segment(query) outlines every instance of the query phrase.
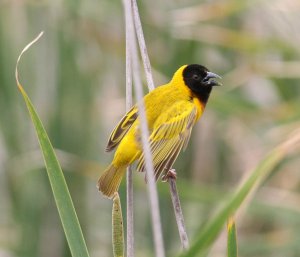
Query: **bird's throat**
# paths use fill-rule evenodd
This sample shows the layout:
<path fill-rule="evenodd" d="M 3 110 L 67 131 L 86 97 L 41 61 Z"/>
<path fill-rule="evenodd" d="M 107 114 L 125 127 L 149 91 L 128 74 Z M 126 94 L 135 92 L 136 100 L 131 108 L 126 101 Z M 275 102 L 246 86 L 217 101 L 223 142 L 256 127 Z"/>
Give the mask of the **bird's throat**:
<path fill-rule="evenodd" d="M 211 86 L 206 86 L 208 87 L 203 87 L 195 89 L 192 90 L 193 97 L 195 97 L 205 106 L 207 102 L 211 92 L 212 88 Z"/>

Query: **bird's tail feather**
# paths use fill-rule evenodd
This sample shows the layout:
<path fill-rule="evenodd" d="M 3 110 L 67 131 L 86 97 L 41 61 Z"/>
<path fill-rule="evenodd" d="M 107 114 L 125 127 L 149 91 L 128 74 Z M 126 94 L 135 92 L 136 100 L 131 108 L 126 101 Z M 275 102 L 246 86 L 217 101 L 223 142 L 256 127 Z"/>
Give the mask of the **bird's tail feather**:
<path fill-rule="evenodd" d="M 113 197 L 115 192 L 117 192 L 121 182 L 123 176 L 125 172 L 125 168 L 123 167 L 116 167 L 111 164 L 104 172 L 101 176 L 98 181 L 98 188 L 103 194 L 109 198 Z"/>

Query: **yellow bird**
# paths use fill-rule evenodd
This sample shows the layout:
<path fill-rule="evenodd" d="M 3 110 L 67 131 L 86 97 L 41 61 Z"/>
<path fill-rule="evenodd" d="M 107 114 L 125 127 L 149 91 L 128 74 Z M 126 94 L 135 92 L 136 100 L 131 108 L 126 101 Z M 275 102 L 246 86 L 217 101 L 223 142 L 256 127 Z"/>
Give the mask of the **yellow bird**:
<path fill-rule="evenodd" d="M 158 87 L 143 97 L 150 136 L 149 137 L 149 142 L 153 160 L 154 171 L 156 180 L 163 174 L 164 176 L 171 169 L 181 149 L 185 149 L 189 140 L 192 129 L 196 122 L 202 115 L 213 86 L 222 85 L 213 78 L 221 78 L 220 76 L 209 71 L 205 66 L 194 64 L 181 66 L 173 76 L 172 80 L 168 83 Z M 111 151 L 117 147 L 113 161 L 101 176 L 98 182 L 99 191 L 109 198 L 112 198 L 114 194 L 118 189 L 127 167 L 135 161 L 138 160 L 137 171 L 145 171 L 145 162 L 141 140 L 138 111 L 136 104 L 121 120 L 111 133 L 106 149 L 106 151 Z"/>

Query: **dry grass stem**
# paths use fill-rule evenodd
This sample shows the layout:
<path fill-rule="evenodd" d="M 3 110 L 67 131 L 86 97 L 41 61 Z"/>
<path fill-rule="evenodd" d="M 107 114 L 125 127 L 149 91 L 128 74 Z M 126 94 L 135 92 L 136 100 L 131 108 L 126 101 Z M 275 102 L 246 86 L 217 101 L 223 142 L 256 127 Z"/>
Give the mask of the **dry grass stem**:
<path fill-rule="evenodd" d="M 142 27 L 140 18 L 137 4 L 136 0 L 132 0 L 132 6 L 134 22 L 139 45 L 142 58 L 148 87 L 150 91 L 154 89 L 155 88 L 152 73 L 151 66 L 149 58 L 145 41 Z"/>
<path fill-rule="evenodd" d="M 134 23 L 139 45 L 142 58 L 147 81 L 147 84 L 150 91 L 154 89 L 154 85 L 152 73 L 151 66 L 146 45 L 140 18 L 137 4 L 136 0 L 132 0 L 132 6 Z M 176 180 L 172 180 L 173 190 L 171 185 L 170 191 L 176 219 L 178 227 L 179 233 L 183 248 L 187 250 L 188 244 L 188 240 L 184 223 L 184 219 L 181 210 L 179 197 L 176 188 Z M 151 161 L 152 163 L 152 158 Z"/>
<path fill-rule="evenodd" d="M 144 105 L 143 101 L 143 97 L 142 82 L 140 74 L 140 68 L 137 49 L 136 40 L 132 32 L 130 35 L 130 48 L 132 59 L 132 66 L 134 86 L 138 103 L 138 110 L 140 121 L 141 137 L 141 141 L 142 141 L 145 159 L 146 173 L 148 184 L 148 193 L 150 202 L 150 206 L 152 222 L 152 226 L 154 238 L 154 242 L 155 250 L 156 257 L 165 257 L 161 224 L 158 197 L 155 180 L 152 159 L 152 157 L 148 140 L 149 134 Z M 133 24 L 132 18 L 131 23 Z M 142 51 L 142 56 L 144 53 Z"/>
<path fill-rule="evenodd" d="M 185 226 L 184 219 L 179 198 L 177 189 L 176 184 L 176 179 L 174 178 L 169 178 L 168 180 L 170 187 L 171 197 L 177 224 L 180 238 L 182 246 L 183 249 L 187 249 L 189 246 L 189 242 Z"/>
<path fill-rule="evenodd" d="M 132 100 L 132 66 L 131 57 L 132 59 L 131 50 L 130 39 L 134 33 L 133 29 L 131 9 L 131 0 L 125 0 L 123 1 L 125 16 L 125 20 L 126 42 L 126 111 L 130 110 L 133 101 Z M 127 257 L 134 257 L 134 227 L 133 216 L 134 218 L 133 209 L 133 192 L 132 171 L 130 165 L 127 169 L 126 178 L 126 196 L 127 194 L 126 203 L 126 209 L 127 214 L 126 216 L 127 222 L 127 226 L 126 235 L 127 233 L 126 242 L 126 249 Z"/>

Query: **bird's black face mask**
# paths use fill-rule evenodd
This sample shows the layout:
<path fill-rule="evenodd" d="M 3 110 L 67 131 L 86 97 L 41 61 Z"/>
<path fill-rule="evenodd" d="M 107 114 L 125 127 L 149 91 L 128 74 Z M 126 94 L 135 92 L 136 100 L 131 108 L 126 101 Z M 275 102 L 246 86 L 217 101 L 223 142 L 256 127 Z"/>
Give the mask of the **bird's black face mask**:
<path fill-rule="evenodd" d="M 209 96 L 213 86 L 219 86 L 222 84 L 217 81 L 213 79 L 216 78 L 221 78 L 220 76 L 216 74 L 211 72 L 205 67 L 201 65 L 195 64 L 191 64 L 186 67 L 183 71 L 183 79 L 185 83 L 200 100 L 205 103 L 207 102 Z"/>

